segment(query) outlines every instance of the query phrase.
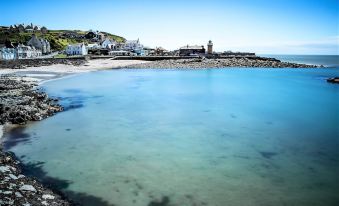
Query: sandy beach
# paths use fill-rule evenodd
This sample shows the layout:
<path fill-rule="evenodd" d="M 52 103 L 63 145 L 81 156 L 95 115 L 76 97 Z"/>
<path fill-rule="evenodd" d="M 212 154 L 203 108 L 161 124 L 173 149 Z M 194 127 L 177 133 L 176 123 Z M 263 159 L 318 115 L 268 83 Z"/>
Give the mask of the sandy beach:
<path fill-rule="evenodd" d="M 25 76 L 26 80 L 36 81 L 40 83 L 44 81 L 58 78 L 63 77 L 67 75 L 70 75 L 79 73 L 95 71 L 109 69 L 119 68 L 132 65 L 136 65 L 146 63 L 149 61 L 131 60 L 122 60 L 100 59 L 90 60 L 84 64 L 79 66 L 68 65 L 62 64 L 56 64 L 47 66 L 35 67 L 30 67 L 22 69 L 6 69 L 0 68 L 0 75 L 9 74 L 15 74 L 21 76 Z"/>

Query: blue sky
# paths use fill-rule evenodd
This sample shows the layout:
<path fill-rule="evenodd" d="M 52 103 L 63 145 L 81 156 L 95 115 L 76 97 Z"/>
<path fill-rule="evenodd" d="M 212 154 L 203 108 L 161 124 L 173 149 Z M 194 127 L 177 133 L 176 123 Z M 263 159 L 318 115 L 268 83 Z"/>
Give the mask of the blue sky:
<path fill-rule="evenodd" d="M 107 31 L 131 39 L 139 38 L 144 45 L 153 47 L 162 46 L 168 49 L 175 49 L 181 46 L 189 44 L 206 45 L 208 40 L 212 40 L 216 50 L 221 51 L 229 50 L 240 51 L 247 51 L 270 54 L 339 54 L 339 30 L 338 26 L 339 12 L 339 0 L 207 0 L 174 0 L 170 1 L 134 0 L 97 0 L 93 1 L 79 0 L 50 0 L 46 1 L 38 0 L 1 0 L 0 25 L 8 25 L 18 23 L 31 23 L 43 25 L 51 29 L 76 29 L 87 30 L 91 29 Z"/>

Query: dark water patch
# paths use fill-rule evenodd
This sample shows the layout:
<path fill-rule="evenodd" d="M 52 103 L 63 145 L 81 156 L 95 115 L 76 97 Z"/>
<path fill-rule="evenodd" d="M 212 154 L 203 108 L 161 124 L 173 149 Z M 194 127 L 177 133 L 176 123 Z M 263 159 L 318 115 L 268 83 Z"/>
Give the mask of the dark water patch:
<path fill-rule="evenodd" d="M 250 159 L 250 157 L 245 155 L 233 155 L 233 157 L 237 158 L 246 159 Z"/>
<path fill-rule="evenodd" d="M 278 154 L 279 153 L 274 152 L 264 151 L 259 151 L 259 152 L 262 156 L 263 157 L 269 159 L 270 159 Z"/>
<path fill-rule="evenodd" d="M 203 110 L 204 113 L 208 113 L 212 111 L 210 110 Z"/>
<path fill-rule="evenodd" d="M 68 128 L 66 129 L 64 130 L 66 131 L 71 131 L 73 129 Z"/>
<path fill-rule="evenodd" d="M 73 206 L 116 206 L 113 204 L 111 204 L 101 198 L 85 193 L 81 193 L 70 191 L 65 191 L 64 194 L 65 197 L 70 201 Z"/>
<path fill-rule="evenodd" d="M 149 203 L 148 206 L 169 206 L 170 202 L 170 200 L 168 196 L 163 196 L 161 200 L 160 201 L 158 200 L 154 200 Z"/>
<path fill-rule="evenodd" d="M 232 137 L 234 136 L 228 133 L 223 133 L 222 132 L 221 137 Z"/>
<path fill-rule="evenodd" d="M 21 165 L 22 171 L 25 175 L 38 178 L 40 182 L 44 184 L 46 186 L 53 189 L 60 190 L 68 188 L 69 186 L 72 182 L 67 180 L 63 180 L 58 178 L 48 176 L 46 172 L 43 169 L 44 162 L 30 162 L 28 163 L 22 163 Z"/>
<path fill-rule="evenodd" d="M 140 190 L 144 189 L 143 188 L 143 187 L 140 183 L 136 182 L 135 183 L 136 187 Z"/>
<path fill-rule="evenodd" d="M 218 158 L 222 159 L 226 159 L 229 158 L 225 155 L 221 155 L 223 156 L 219 156 Z"/>
<path fill-rule="evenodd" d="M 24 143 L 29 143 L 32 136 L 31 134 L 25 132 L 25 127 L 16 127 L 12 129 L 11 130 L 10 132 L 5 134 L 5 139 L 4 137 L 3 145 L 5 150 L 9 150 L 19 144 Z"/>
<path fill-rule="evenodd" d="M 268 125 L 272 125 L 274 123 L 271 121 L 267 121 L 266 124 Z"/>
<path fill-rule="evenodd" d="M 67 89 L 63 90 L 64 93 L 68 93 L 75 94 L 83 93 L 83 90 L 79 89 Z"/>
<path fill-rule="evenodd" d="M 76 95 L 78 96 L 64 97 L 60 98 L 61 102 L 59 103 L 64 107 L 64 111 L 67 111 L 73 109 L 77 109 L 81 108 L 85 106 L 85 102 L 89 100 L 90 99 L 95 99 L 105 97 L 102 95 Z M 97 102 L 97 104 L 100 104 L 100 102 Z"/>
<path fill-rule="evenodd" d="M 64 105 L 63 104 L 64 110 L 64 111 L 68 111 L 74 109 L 78 109 L 84 107 L 84 105 L 79 103 L 75 104 L 77 103 L 70 103 L 72 104 Z"/>
<path fill-rule="evenodd" d="M 43 170 L 43 166 L 46 162 L 31 162 L 29 163 L 21 163 L 22 171 L 26 176 L 36 178 L 46 187 L 50 189 L 54 192 L 58 194 L 68 201 L 73 205 L 80 206 L 80 205 L 89 206 L 115 206 L 112 204 L 110 204 L 106 201 L 98 197 L 84 193 L 80 193 L 67 190 L 68 186 L 74 182 L 66 180 L 60 178 L 52 177 L 48 176 L 47 172 Z"/>
<path fill-rule="evenodd" d="M 129 89 L 135 90 L 140 88 L 140 86 L 138 85 L 134 86 L 130 86 Z"/>
<path fill-rule="evenodd" d="M 232 114 L 230 114 L 230 117 L 234 119 L 238 118 L 237 117 L 236 115 Z"/>

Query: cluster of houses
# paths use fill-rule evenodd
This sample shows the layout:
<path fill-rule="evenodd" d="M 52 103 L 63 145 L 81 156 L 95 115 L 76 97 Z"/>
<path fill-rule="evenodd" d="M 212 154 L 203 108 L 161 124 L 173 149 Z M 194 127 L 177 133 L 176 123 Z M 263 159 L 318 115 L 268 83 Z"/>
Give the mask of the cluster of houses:
<path fill-rule="evenodd" d="M 48 32 L 47 28 L 45 26 L 41 26 L 35 25 L 31 23 L 31 24 L 26 25 L 24 24 L 18 24 L 10 25 L 8 29 L 11 32 L 32 32 L 30 33 L 39 32 L 44 33 L 44 34 Z"/>
<path fill-rule="evenodd" d="M 38 57 L 43 55 L 48 54 L 51 52 L 50 44 L 46 39 L 40 38 L 33 34 L 31 39 L 27 42 L 27 45 L 21 44 L 14 46 L 11 42 L 7 42 L 5 47 L 1 48 L 0 51 L 0 60 L 6 60 L 23 59 L 38 58 Z"/>
<path fill-rule="evenodd" d="M 112 56 L 121 55 L 145 55 L 144 46 L 140 43 L 139 39 L 137 40 L 128 40 L 125 42 L 117 42 L 110 38 L 104 35 L 104 36 L 99 33 L 90 32 L 86 35 L 90 36 L 98 42 L 96 42 L 86 44 L 84 43 L 80 43 L 68 45 L 65 51 L 66 55 L 85 55 L 89 54 L 108 55 L 114 55 Z"/>
<path fill-rule="evenodd" d="M 223 53 L 217 53 L 213 51 L 213 44 L 211 40 L 207 42 L 207 51 L 203 45 L 188 45 L 181 47 L 177 50 L 169 51 L 161 47 L 151 48 L 145 47 L 141 44 L 139 39 L 135 40 L 128 40 L 124 42 L 118 42 L 113 40 L 107 33 L 91 30 L 84 34 L 84 33 L 73 31 L 68 31 L 61 34 L 60 38 L 70 38 L 77 39 L 77 41 L 84 41 L 80 43 L 68 45 L 63 52 L 69 56 L 75 56 L 73 55 L 81 56 L 90 54 L 95 55 L 124 56 L 197 56 L 195 57 L 204 56 L 255 56 L 255 53 L 244 53 L 227 51 Z M 11 25 L 8 29 L 13 32 L 32 32 L 32 36 L 26 45 L 22 44 L 18 44 L 14 46 L 10 43 L 6 44 L 6 46 L 0 49 L 0 60 L 24 59 L 31 58 L 38 58 L 43 55 L 51 53 L 51 48 L 50 44 L 47 40 L 36 36 L 36 32 L 39 31 L 43 33 L 47 33 L 47 28 L 31 24 L 27 25 L 23 24 L 18 24 L 14 25 Z"/>

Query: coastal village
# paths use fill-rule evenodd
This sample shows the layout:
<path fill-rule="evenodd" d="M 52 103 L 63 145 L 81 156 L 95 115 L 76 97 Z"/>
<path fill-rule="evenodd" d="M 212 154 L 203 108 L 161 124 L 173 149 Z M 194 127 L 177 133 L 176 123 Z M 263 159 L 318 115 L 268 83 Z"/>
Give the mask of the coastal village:
<path fill-rule="evenodd" d="M 60 38 L 72 38 L 82 41 L 73 44 L 69 44 L 61 50 L 52 49 L 49 41 L 43 37 L 50 32 L 45 26 L 39 26 L 32 23 L 30 24 L 19 24 L 11 25 L 8 27 L 2 27 L 5 29 L 7 34 L 21 34 L 23 33 L 31 38 L 26 42 L 20 41 L 14 42 L 8 39 L 2 44 L 0 44 L 0 60 L 30 59 L 41 58 L 66 57 L 96 56 L 107 57 L 117 57 L 122 56 L 133 57 L 137 56 L 142 57 L 158 56 L 173 57 L 189 57 L 193 58 L 198 57 L 213 57 L 215 58 L 225 56 L 255 56 L 255 53 L 233 52 L 229 51 L 221 52 L 215 52 L 213 49 L 213 43 L 210 39 L 206 45 L 184 45 L 176 50 L 170 51 L 160 46 L 153 48 L 144 46 L 139 39 L 135 40 L 127 40 L 120 42 L 116 41 L 106 33 L 92 30 L 79 34 L 75 32 L 67 31 L 63 32 Z"/>

